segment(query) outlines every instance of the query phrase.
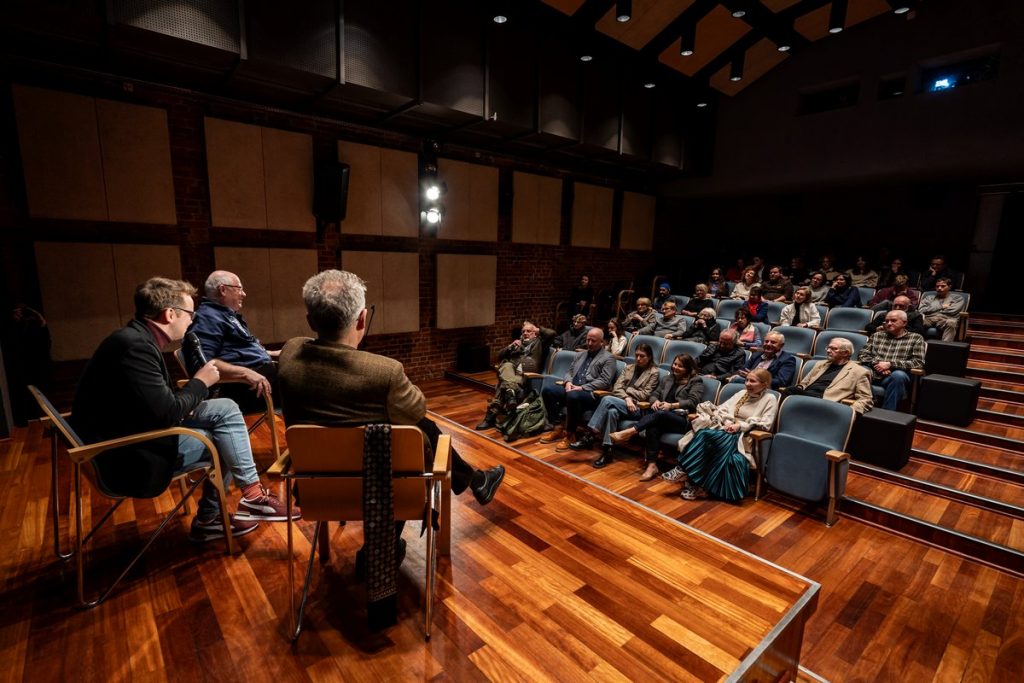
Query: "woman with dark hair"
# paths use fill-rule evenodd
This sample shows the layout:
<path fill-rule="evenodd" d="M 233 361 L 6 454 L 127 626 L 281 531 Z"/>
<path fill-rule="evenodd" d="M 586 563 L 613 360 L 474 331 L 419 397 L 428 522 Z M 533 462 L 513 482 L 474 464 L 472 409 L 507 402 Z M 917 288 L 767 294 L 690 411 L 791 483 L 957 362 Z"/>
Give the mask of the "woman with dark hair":
<path fill-rule="evenodd" d="M 833 281 L 830 289 L 823 303 L 833 308 L 840 307 L 859 307 L 861 303 L 858 289 L 850 284 L 850 278 L 847 274 L 840 273 Z"/>
<path fill-rule="evenodd" d="M 718 267 L 713 267 L 710 273 L 707 285 L 709 293 L 713 298 L 724 298 L 729 296 L 729 286 L 723 275 L 722 269 Z"/>
<path fill-rule="evenodd" d="M 661 433 L 683 433 L 691 429 L 688 415 L 704 397 L 704 386 L 695 360 L 688 354 L 680 354 L 674 358 L 669 376 L 661 380 L 656 390 L 651 396 L 650 408 L 643 410 L 637 425 L 609 434 L 612 443 L 623 444 L 642 431 L 645 435 L 644 462 L 646 466 L 640 481 L 650 481 L 658 475 L 657 458 L 660 447 Z"/>
<path fill-rule="evenodd" d="M 778 397 L 768 392 L 773 377 L 766 369 L 754 369 L 746 376 L 745 389 L 718 406 L 708 402 L 700 404 L 691 429 L 679 442 L 678 466 L 662 475 L 665 480 L 683 482 L 682 498 L 693 500 L 706 498 L 709 494 L 727 501 L 741 500 L 747 492 L 750 467 L 755 466 L 751 453 L 753 444 L 749 432 L 754 429 L 771 430 L 778 407 Z"/>
<path fill-rule="evenodd" d="M 867 260 L 862 256 L 857 256 L 855 262 L 855 266 L 846 272 L 853 287 L 869 287 L 873 288 L 877 287 L 879 277 L 878 273 L 869 266 Z"/>
<path fill-rule="evenodd" d="M 628 338 L 624 333 L 617 319 L 613 318 L 608 320 L 605 348 L 613 355 L 619 357 L 624 356 L 628 345 Z"/>
<path fill-rule="evenodd" d="M 748 268 L 743 271 L 740 281 L 736 283 L 732 289 L 731 298 L 736 299 L 745 299 L 749 296 L 750 292 L 759 282 L 756 272 L 753 268 Z"/>
<path fill-rule="evenodd" d="M 902 258 L 893 258 L 888 268 L 884 269 L 879 276 L 875 286 L 878 290 L 888 287 L 892 287 L 895 283 L 896 276 L 901 274 L 906 275 L 909 282 L 909 272 L 904 269 Z"/>
<path fill-rule="evenodd" d="M 740 308 L 736 310 L 734 321 L 730 327 L 736 331 L 737 337 L 737 344 L 742 345 L 746 349 L 761 346 L 761 341 L 760 333 L 757 327 L 753 325 L 749 311 L 745 308 Z"/>

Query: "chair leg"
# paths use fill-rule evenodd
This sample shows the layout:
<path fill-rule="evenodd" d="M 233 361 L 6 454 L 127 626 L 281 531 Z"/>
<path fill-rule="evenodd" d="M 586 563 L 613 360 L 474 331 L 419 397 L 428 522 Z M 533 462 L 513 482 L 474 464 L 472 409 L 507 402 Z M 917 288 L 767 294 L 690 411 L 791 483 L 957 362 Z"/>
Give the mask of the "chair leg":
<path fill-rule="evenodd" d="M 439 482 L 441 503 L 440 512 L 440 529 L 438 545 L 438 553 L 443 556 L 449 557 L 451 552 L 451 479 L 450 474 Z"/>
<path fill-rule="evenodd" d="M 330 559 L 330 546 L 329 523 L 324 520 L 319 528 L 319 533 L 314 537 L 314 542 L 319 545 L 320 561 L 321 565 L 325 565 L 329 563 Z"/>
<path fill-rule="evenodd" d="M 437 564 L 437 537 L 432 524 L 428 524 L 426 532 L 426 543 L 427 547 L 426 566 L 425 608 L 424 625 L 425 640 L 431 639 Z M 430 507 L 434 509 L 438 495 L 446 480 L 431 482 L 431 494 Z M 447 516 L 441 522 L 441 529 L 444 530 L 448 524 Z"/>
<path fill-rule="evenodd" d="M 232 534 L 230 533 L 231 527 L 230 519 L 227 506 L 227 499 L 221 467 L 220 459 L 218 453 L 214 452 L 212 459 L 212 469 L 206 473 L 215 489 L 216 489 L 224 528 L 226 531 L 225 535 L 226 545 L 226 553 L 230 555 L 234 554 L 235 548 Z"/>
<path fill-rule="evenodd" d="M 316 552 L 316 540 L 319 536 L 321 532 L 323 521 L 317 521 L 314 530 L 314 541 L 311 545 L 310 557 L 307 564 L 301 597 L 298 608 L 294 613 L 294 629 L 292 633 L 292 641 L 297 640 L 302 628 L 302 621 L 304 609 L 307 601 L 309 588 Z M 289 590 L 294 590 L 291 586 Z"/>
<path fill-rule="evenodd" d="M 189 516 L 191 512 L 190 498 L 187 493 L 188 487 L 184 477 L 179 479 L 179 486 L 181 495 L 184 502 L 182 506 L 182 516 Z"/>
<path fill-rule="evenodd" d="M 826 526 L 830 527 L 834 525 L 838 519 L 837 514 L 838 494 L 837 496 L 838 486 L 838 481 L 837 481 L 839 469 L 836 463 L 830 460 L 828 464 L 828 503 L 826 515 Z"/>
<path fill-rule="evenodd" d="M 62 553 L 60 539 L 60 527 L 59 512 L 60 506 L 58 474 L 58 438 L 55 430 L 51 428 L 51 498 L 52 520 L 54 543 L 54 550 L 55 554 L 59 559 L 66 560 L 72 556 L 73 552 Z"/>

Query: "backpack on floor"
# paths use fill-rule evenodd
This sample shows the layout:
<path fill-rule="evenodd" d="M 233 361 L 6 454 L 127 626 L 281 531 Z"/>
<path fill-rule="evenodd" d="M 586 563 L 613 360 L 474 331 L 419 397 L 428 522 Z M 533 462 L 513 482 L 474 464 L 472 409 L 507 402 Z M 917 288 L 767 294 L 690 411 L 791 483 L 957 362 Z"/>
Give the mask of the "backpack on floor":
<path fill-rule="evenodd" d="M 509 414 L 504 422 L 497 426 L 498 431 L 502 433 L 507 442 L 534 435 L 542 431 L 547 421 L 546 413 L 543 401 L 536 391 L 531 390 L 522 402 L 516 406 L 515 410 Z"/>

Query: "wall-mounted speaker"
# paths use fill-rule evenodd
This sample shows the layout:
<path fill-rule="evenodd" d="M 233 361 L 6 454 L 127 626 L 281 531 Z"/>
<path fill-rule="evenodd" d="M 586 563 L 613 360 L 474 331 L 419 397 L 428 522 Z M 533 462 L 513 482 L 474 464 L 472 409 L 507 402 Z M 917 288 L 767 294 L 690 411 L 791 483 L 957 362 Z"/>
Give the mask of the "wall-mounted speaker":
<path fill-rule="evenodd" d="M 343 221 L 346 215 L 350 168 L 348 164 L 336 162 L 325 162 L 316 164 L 314 179 L 314 201 L 313 214 L 322 221 L 335 222 Z"/>

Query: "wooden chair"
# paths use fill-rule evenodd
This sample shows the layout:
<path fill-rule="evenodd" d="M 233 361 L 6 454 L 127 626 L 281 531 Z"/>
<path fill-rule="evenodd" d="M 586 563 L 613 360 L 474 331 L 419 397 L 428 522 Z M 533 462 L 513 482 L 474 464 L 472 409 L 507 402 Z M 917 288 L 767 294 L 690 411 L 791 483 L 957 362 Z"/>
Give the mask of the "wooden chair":
<path fill-rule="evenodd" d="M 66 419 L 36 387 L 29 385 L 28 389 L 44 412 L 43 421 L 51 433 L 51 505 L 53 512 L 54 546 L 56 555 L 64 560 L 76 557 L 77 593 L 80 607 L 91 608 L 102 603 L 135 565 L 179 510 L 188 515 L 188 503 L 194 491 L 208 478 L 218 491 L 223 527 L 229 531 L 231 526 L 228 514 L 219 457 L 216 447 L 203 433 L 183 427 L 173 427 L 136 434 L 86 445 L 69 424 Z M 174 473 L 172 480 L 180 483 L 182 494 L 181 499 L 165 517 L 124 569 L 110 585 L 91 599 L 86 599 L 85 590 L 83 548 L 94 535 L 127 498 L 112 491 L 105 484 L 94 458 L 109 450 L 150 441 L 172 435 L 187 435 L 199 439 L 212 454 L 211 462 L 203 461 Z M 72 463 L 75 506 L 75 546 L 73 551 L 66 553 L 61 552 L 59 533 L 59 497 L 57 475 L 58 440 L 63 440 Z M 83 511 L 81 477 L 83 472 L 96 491 L 113 501 L 113 505 L 83 537 Z M 225 533 L 227 554 L 231 554 L 235 551 L 231 533 Z"/>
<path fill-rule="evenodd" d="M 287 516 L 291 519 L 293 479 L 301 502 L 304 520 L 316 522 L 299 605 L 295 607 L 293 525 L 289 520 L 287 530 L 291 627 L 291 640 L 296 640 L 301 632 L 303 612 L 307 599 L 317 545 L 324 565 L 329 559 L 329 539 L 327 522 L 331 520 L 359 521 L 363 519 L 363 473 L 364 427 L 328 428 L 311 425 L 293 425 L 286 430 L 288 449 L 269 471 L 285 479 Z M 395 520 L 422 520 L 427 517 L 426 533 L 425 640 L 431 637 L 437 554 L 450 555 L 450 435 L 440 435 L 432 467 L 425 467 L 425 436 L 416 426 L 395 426 L 391 427 L 392 470 Z M 436 514 L 438 518 L 437 534 L 429 520 Z"/>
<path fill-rule="evenodd" d="M 250 435 L 264 423 L 268 425 L 271 437 L 271 447 L 274 461 L 279 460 L 281 455 L 279 441 L 276 426 L 276 414 L 272 396 L 264 393 L 263 397 L 265 404 L 264 410 L 248 414 L 259 414 L 259 418 L 246 429 Z M 185 375 L 191 377 L 185 362 L 182 348 L 180 347 L 174 351 L 174 356 Z M 226 383 L 225 380 L 219 383 Z"/>

